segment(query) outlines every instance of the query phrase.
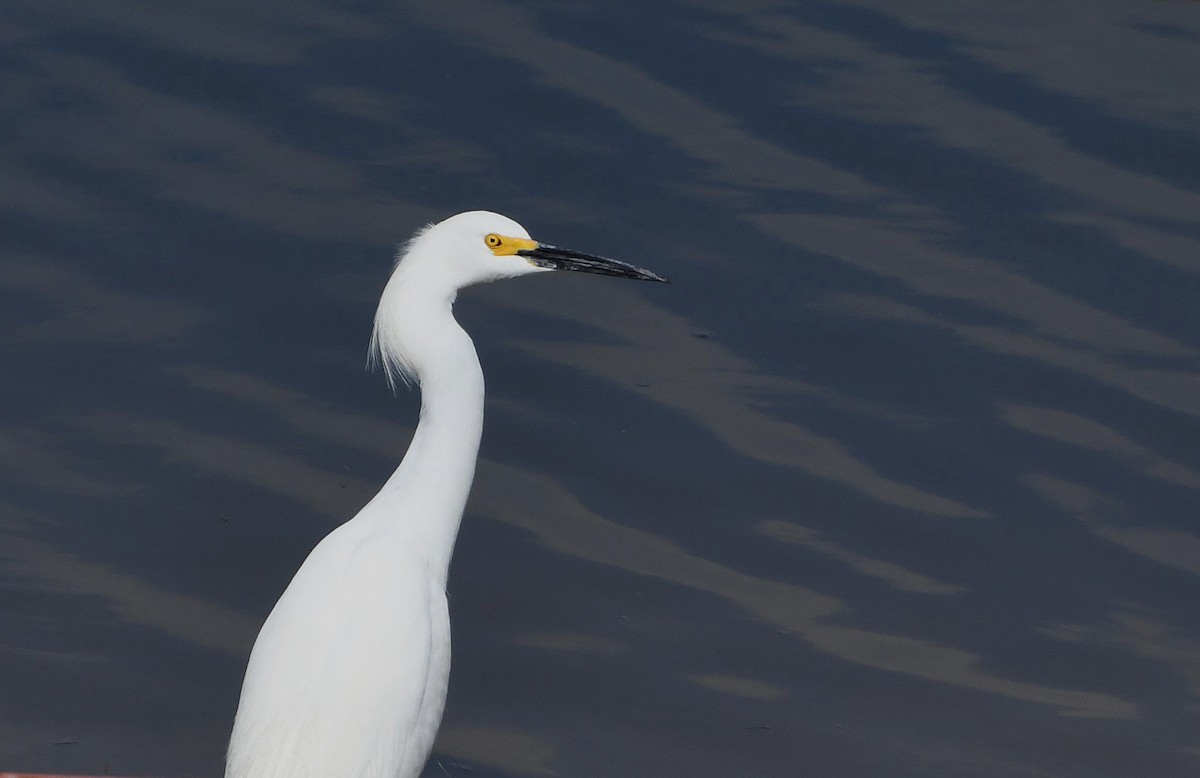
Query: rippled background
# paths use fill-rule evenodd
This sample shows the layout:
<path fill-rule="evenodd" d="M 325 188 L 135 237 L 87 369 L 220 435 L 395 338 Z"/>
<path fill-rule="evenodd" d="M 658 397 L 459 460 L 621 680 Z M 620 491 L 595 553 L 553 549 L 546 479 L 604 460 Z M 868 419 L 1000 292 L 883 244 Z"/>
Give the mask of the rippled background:
<path fill-rule="evenodd" d="M 1200 96 L 1200 3 L 1186 1 L 1005 3 L 925 0 L 582 2 L 277 2 L 6 1 L 0 8 L 0 360 L 0 769 L 172 776 L 218 776 L 247 653 L 259 624 L 313 544 L 371 497 L 404 453 L 419 401 L 363 369 L 371 319 L 396 246 L 426 222 L 477 207 L 508 213 L 544 241 L 617 257 L 671 276 L 671 287 L 555 274 L 467 291 L 456 308 L 479 348 L 490 388 L 482 458 L 451 574 L 455 659 L 445 723 L 426 776 L 1179 776 L 1200 774 Z"/>

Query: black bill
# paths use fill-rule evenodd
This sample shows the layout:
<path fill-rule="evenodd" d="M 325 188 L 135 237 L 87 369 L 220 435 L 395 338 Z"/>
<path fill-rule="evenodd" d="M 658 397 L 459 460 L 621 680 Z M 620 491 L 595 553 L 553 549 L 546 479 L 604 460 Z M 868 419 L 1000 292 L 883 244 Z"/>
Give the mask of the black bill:
<path fill-rule="evenodd" d="M 618 277 L 661 282 L 668 282 L 666 278 L 647 270 L 619 261 L 544 244 L 539 244 L 536 248 L 519 250 L 517 254 L 528 258 L 540 267 L 558 270 L 574 271 Z"/>

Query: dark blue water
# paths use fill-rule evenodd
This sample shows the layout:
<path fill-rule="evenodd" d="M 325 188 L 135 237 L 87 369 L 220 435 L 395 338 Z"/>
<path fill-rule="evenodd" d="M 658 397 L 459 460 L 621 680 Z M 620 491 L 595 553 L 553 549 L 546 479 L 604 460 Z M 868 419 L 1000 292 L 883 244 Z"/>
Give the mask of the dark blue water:
<path fill-rule="evenodd" d="M 466 291 L 456 307 L 483 359 L 490 395 L 481 464 L 450 577 L 455 649 L 450 700 L 428 776 L 1182 776 L 1200 774 L 1200 100 L 1200 6 L 1193 2 L 1024 4 L 903 2 L 594 4 L 446 2 L 422 12 L 380 3 L 84 3 L 10 1 L 0 11 L 0 463 L 0 770 L 158 776 L 218 776 L 248 650 L 261 621 L 313 544 L 367 501 L 404 453 L 418 401 L 362 369 L 371 320 L 396 246 L 426 222 L 478 207 L 507 213 L 544 241 L 625 259 L 672 277 L 671 287 L 551 275 Z"/>

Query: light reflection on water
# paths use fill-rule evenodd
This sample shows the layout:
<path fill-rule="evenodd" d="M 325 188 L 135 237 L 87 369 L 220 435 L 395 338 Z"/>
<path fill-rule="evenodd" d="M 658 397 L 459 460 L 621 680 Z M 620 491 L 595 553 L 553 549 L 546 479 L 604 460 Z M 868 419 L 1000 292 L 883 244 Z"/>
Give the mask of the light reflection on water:
<path fill-rule="evenodd" d="M 6 109 L 0 193 L 4 352 L 0 569 L 5 687 L 0 768 L 158 775 L 217 775 L 247 651 L 259 622 L 313 542 L 366 501 L 403 453 L 416 403 L 360 369 L 370 320 L 393 246 L 426 221 L 475 206 L 508 212 L 541 237 L 654 267 L 676 283 L 651 290 L 576 278 L 544 278 L 468 291 L 458 308 L 483 357 L 490 398 L 480 470 L 450 581 L 457 654 L 445 727 L 428 774 L 517 775 L 1182 775 L 1199 769 L 1200 661 L 1197 406 L 1200 198 L 1192 75 L 1200 57 L 1200 17 L 1190 5 L 1092 3 L 1046 17 L 1022 8 L 861 0 L 805 6 L 711 2 L 593 7 L 457 1 L 418 11 L 305 4 L 10 3 L 3 13 Z"/>

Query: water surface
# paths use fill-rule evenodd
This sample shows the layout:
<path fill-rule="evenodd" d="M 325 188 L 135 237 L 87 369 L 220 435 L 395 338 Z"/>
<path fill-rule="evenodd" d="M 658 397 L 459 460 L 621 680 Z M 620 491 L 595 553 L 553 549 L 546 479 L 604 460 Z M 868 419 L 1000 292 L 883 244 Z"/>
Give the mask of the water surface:
<path fill-rule="evenodd" d="M 484 361 L 489 397 L 481 462 L 450 578 L 456 656 L 444 726 L 427 776 L 1179 776 L 1200 773 L 1200 305 L 1200 6 L 1192 2 L 821 2 L 525 3 L 452 0 L 422 12 L 366 2 L 10 2 L 0 12 L 0 186 L 1 286 L 0 491 L 0 769 L 158 776 L 218 776 L 247 653 L 260 622 L 313 544 L 371 497 L 404 453 L 419 401 L 362 369 L 371 319 L 396 246 L 426 222 L 475 207 L 506 212 L 543 240 L 624 259 L 672 277 L 670 287 L 545 275 L 467 291 L 456 306 Z"/>

